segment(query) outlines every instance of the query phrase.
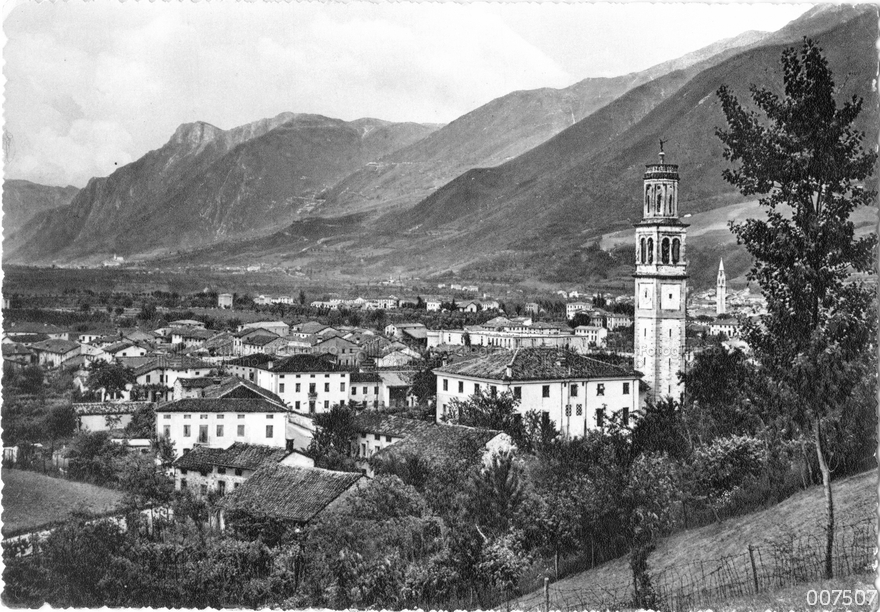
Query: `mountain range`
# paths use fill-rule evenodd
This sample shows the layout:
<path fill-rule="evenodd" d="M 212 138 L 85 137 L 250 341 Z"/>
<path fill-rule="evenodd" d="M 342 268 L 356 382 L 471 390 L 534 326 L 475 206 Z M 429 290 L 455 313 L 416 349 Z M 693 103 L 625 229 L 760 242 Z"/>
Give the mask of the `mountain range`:
<path fill-rule="evenodd" d="M 720 175 L 725 163 L 714 130 L 725 123 L 715 92 L 724 83 L 744 99 L 750 84 L 780 90 L 782 50 L 809 35 L 823 48 L 840 90 L 839 100 L 855 95 L 867 99 L 858 125 L 863 131 L 877 126 L 876 65 L 877 7 L 821 5 L 773 34 L 749 32 L 642 72 L 606 79 L 586 79 L 568 88 L 515 92 L 492 101 L 444 126 L 362 120 L 349 122 L 312 115 L 284 114 L 227 131 L 202 123 L 181 125 L 166 145 L 104 178 L 94 178 L 65 206 L 40 211 L 5 231 L 4 263 L 92 263 L 115 253 L 168 265 L 258 262 L 363 278 L 404 272 L 424 276 L 452 271 L 505 281 L 566 278 L 573 270 L 602 277 L 627 271 L 632 248 L 624 245 L 600 256 L 594 247 L 603 235 L 629 227 L 640 215 L 641 172 L 656 159 L 658 139 L 664 138 L 669 161 L 681 165 L 681 213 L 699 213 L 743 202 Z M 711 266 L 713 260 L 737 248 L 732 240 L 691 241 L 689 257 L 697 266 Z M 733 278 L 749 267 L 747 258 L 730 256 L 740 269 L 727 270 Z M 594 259 L 603 257 L 607 264 L 596 269 Z"/>

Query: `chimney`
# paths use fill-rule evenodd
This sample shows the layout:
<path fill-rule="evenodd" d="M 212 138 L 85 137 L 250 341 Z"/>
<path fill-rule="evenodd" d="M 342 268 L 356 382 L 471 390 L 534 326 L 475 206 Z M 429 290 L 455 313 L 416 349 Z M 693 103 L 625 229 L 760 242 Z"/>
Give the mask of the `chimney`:
<path fill-rule="evenodd" d="M 506 365 L 505 372 L 505 378 L 510 379 L 512 379 L 512 363 L 511 365 L 510 363 Z"/>

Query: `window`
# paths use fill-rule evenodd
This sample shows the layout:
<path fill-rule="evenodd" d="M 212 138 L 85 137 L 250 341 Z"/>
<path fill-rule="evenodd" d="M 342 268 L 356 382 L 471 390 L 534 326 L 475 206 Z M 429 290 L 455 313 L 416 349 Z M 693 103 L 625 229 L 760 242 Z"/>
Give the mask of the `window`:
<path fill-rule="evenodd" d="M 374 386 L 374 392 L 377 396 L 378 394 L 379 389 L 378 385 L 376 386 Z"/>
<path fill-rule="evenodd" d="M 167 438 L 170 438 L 170 426 L 166 424 L 163 428 L 163 436 Z"/>
<path fill-rule="evenodd" d="M 186 423 L 183 427 L 183 436 L 186 437 L 190 437 L 191 435 L 191 426 L 187 424 Z"/>
<path fill-rule="evenodd" d="M 602 408 L 596 408 L 596 423 L 597 427 L 604 427 L 604 407 Z"/>
<path fill-rule="evenodd" d="M 240 468 L 236 468 L 234 471 L 234 475 L 237 476 L 242 476 L 243 472 L 244 471 Z"/>
<path fill-rule="evenodd" d="M 624 382 L 623 385 L 623 394 L 626 395 L 630 394 L 630 383 L 628 382 Z"/>
<path fill-rule="evenodd" d="M 391 436 L 386 436 L 386 442 L 390 443 L 392 440 Z"/>
<path fill-rule="evenodd" d="M 224 433 L 224 426 L 221 424 L 217 424 L 216 427 L 216 436 L 219 437 L 223 437 Z"/>
<path fill-rule="evenodd" d="M 474 393 L 479 393 L 480 389 L 480 385 L 479 383 L 475 383 L 474 386 Z"/>
<path fill-rule="evenodd" d="M 295 392 L 300 392 L 301 390 L 301 383 L 295 383 Z"/>
<path fill-rule="evenodd" d="M 520 386 L 517 386 L 513 387 L 513 395 L 515 399 L 521 399 L 522 397 L 522 389 Z"/>
<path fill-rule="evenodd" d="M 605 390 L 605 385 L 602 383 L 598 383 L 596 388 L 596 392 L 597 396 L 604 396 Z"/>
<path fill-rule="evenodd" d="M 208 484 L 201 484 L 200 487 L 200 493 L 202 496 L 206 496 L 208 492 L 207 485 Z"/>
<path fill-rule="evenodd" d="M 272 438 L 274 434 L 274 430 L 273 425 L 267 425 L 266 428 L 266 438 Z"/>
<path fill-rule="evenodd" d="M 201 414 L 200 416 L 200 420 L 206 420 L 208 419 L 208 415 L 206 414 Z"/>
<path fill-rule="evenodd" d="M 242 423 L 237 426 L 237 436 L 240 437 L 244 437 L 245 433 L 245 427 Z"/>
<path fill-rule="evenodd" d="M 355 386 L 353 386 L 351 390 L 352 394 L 353 395 L 357 395 L 357 387 Z"/>
<path fill-rule="evenodd" d="M 300 410 L 301 404 L 301 402 L 300 401 L 296 401 L 295 404 L 295 410 Z"/>
<path fill-rule="evenodd" d="M 443 391 L 448 391 L 448 379 L 443 379 L 442 382 L 442 387 Z"/>
<path fill-rule="evenodd" d="M 380 441 L 380 435 L 378 434 L 374 434 L 374 439 L 378 441 L 379 439 Z"/>
<path fill-rule="evenodd" d="M 272 414 L 267 414 L 266 417 L 268 419 L 273 419 L 274 417 L 274 415 Z"/>
<path fill-rule="evenodd" d="M 226 474 L 226 468 L 221 466 L 218 466 L 217 469 L 217 473 L 220 474 Z"/>
<path fill-rule="evenodd" d="M 163 417 L 163 419 L 170 419 L 171 417 L 171 415 L 169 414 L 164 414 Z"/>
<path fill-rule="evenodd" d="M 346 383 L 342 382 L 340 384 L 340 391 L 343 392 L 345 391 L 345 384 Z"/>
<path fill-rule="evenodd" d="M 237 417 L 239 419 L 244 419 L 245 417 L 245 415 L 243 414 L 238 414 Z"/>
<path fill-rule="evenodd" d="M 146 385 L 151 383 L 151 375 L 147 374 L 145 378 Z"/>
<path fill-rule="evenodd" d="M 646 261 L 646 244 L 645 239 L 643 236 L 640 240 L 640 263 L 644 264 Z"/>
<path fill-rule="evenodd" d="M 625 427 L 629 425 L 629 407 L 624 407 L 622 410 L 621 417 L 622 425 Z"/>
<path fill-rule="evenodd" d="M 222 480 L 219 480 L 217 484 L 218 484 L 218 492 L 220 495 L 224 495 L 226 491 L 226 482 Z"/>
<path fill-rule="evenodd" d="M 199 430 L 198 443 L 207 443 L 208 439 L 208 425 L 200 425 Z"/>
<path fill-rule="evenodd" d="M 325 392 L 329 392 L 330 390 L 330 383 L 325 383 L 324 390 Z"/>
<path fill-rule="evenodd" d="M 284 393 L 285 389 L 285 385 L 284 383 L 280 383 L 279 386 L 279 393 Z"/>
<path fill-rule="evenodd" d="M 362 388 L 362 391 L 363 395 L 367 395 L 368 391 L 368 386 L 367 388 L 366 386 Z M 377 388 L 376 388 L 377 390 L 379 389 Z"/>
<path fill-rule="evenodd" d="M 221 414 L 219 414 L 215 417 L 219 420 L 221 420 L 225 418 L 225 415 Z"/>
<path fill-rule="evenodd" d="M 367 447 L 365 443 L 362 443 L 361 446 L 361 455 L 362 457 L 366 457 L 366 449 Z"/>
<path fill-rule="evenodd" d="M 190 419 L 191 417 L 192 416 L 188 414 L 184 414 L 183 418 L 186 419 Z"/>
<path fill-rule="evenodd" d="M 583 404 L 577 404 L 576 407 L 576 416 L 582 416 L 583 414 Z"/>
<path fill-rule="evenodd" d="M 654 259 L 654 255 L 653 251 L 654 249 L 654 245 L 653 238 L 648 238 L 647 242 L 647 246 L 648 264 L 653 264 Z"/>
<path fill-rule="evenodd" d="M 187 469 L 185 469 L 181 468 L 180 471 L 181 475 L 186 475 L 187 473 Z"/>
<path fill-rule="evenodd" d="M 663 264 L 668 264 L 670 259 L 670 242 L 668 238 L 663 238 L 661 245 L 661 260 Z"/>
<path fill-rule="evenodd" d="M 542 388 L 542 397 L 545 398 L 549 398 L 550 396 L 550 386 L 548 385 L 543 385 Z"/>
<path fill-rule="evenodd" d="M 180 483 L 180 489 L 183 490 L 187 489 L 187 479 L 183 478 L 181 478 Z"/>
<path fill-rule="evenodd" d="M 672 242 L 672 264 L 678 264 L 680 257 L 680 240 L 676 237 Z"/>
<path fill-rule="evenodd" d="M 464 391 L 464 386 L 463 381 L 458 381 L 458 391 L 459 393 L 463 393 Z"/>
<path fill-rule="evenodd" d="M 491 385 L 489 389 L 490 395 L 494 397 L 495 396 L 497 395 L 497 388 L 495 385 Z"/>
<path fill-rule="evenodd" d="M 324 400 L 324 408 L 325 410 L 329 410 L 329 400 Z"/>
<path fill-rule="evenodd" d="M 578 395 L 578 385 L 576 384 L 572 384 L 570 389 L 570 393 L 571 397 L 577 397 Z"/>

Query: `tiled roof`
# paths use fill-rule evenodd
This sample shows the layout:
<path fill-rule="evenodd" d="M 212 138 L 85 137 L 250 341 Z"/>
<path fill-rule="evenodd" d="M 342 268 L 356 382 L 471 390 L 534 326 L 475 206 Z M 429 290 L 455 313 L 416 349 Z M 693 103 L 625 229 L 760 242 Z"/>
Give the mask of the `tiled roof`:
<path fill-rule="evenodd" d="M 541 380 L 554 380 L 572 378 L 585 378 L 594 379 L 632 377 L 636 376 L 635 370 L 628 366 L 616 365 L 597 358 L 589 357 L 553 348 L 523 348 L 512 351 L 504 350 L 481 355 L 477 357 L 435 369 L 435 373 L 441 374 L 445 373 L 499 381 L 506 380 L 507 365 L 511 364 L 511 374 L 509 380 L 516 381 Z"/>
<path fill-rule="evenodd" d="M 187 398 L 164 404 L 157 408 L 157 412 L 209 412 L 218 413 L 222 412 L 249 413 L 259 412 L 278 413 L 286 413 L 287 409 L 283 406 L 265 399 L 237 398 Z"/>
<path fill-rule="evenodd" d="M 34 353 L 30 348 L 18 343 L 12 342 L 14 343 L 6 343 L 2 344 L 2 353 L 4 356 L 13 355 L 31 355 Z"/>
<path fill-rule="evenodd" d="M 262 366 L 271 361 L 278 361 L 277 357 L 261 353 L 253 353 L 253 354 L 226 361 L 225 364 L 231 366 L 256 367 Z"/>
<path fill-rule="evenodd" d="M 80 350 L 80 346 L 79 343 L 72 341 L 60 339 L 50 339 L 34 343 L 32 346 L 33 349 L 48 352 L 62 354 L 75 350 Z"/>
<path fill-rule="evenodd" d="M 301 523 L 308 522 L 331 503 L 357 483 L 363 476 L 358 473 L 339 472 L 315 468 L 297 467 L 281 465 L 268 465 L 259 469 L 245 482 L 225 498 L 221 503 L 228 509 L 239 508 Z"/>
<path fill-rule="evenodd" d="M 374 372 L 352 372 L 350 375 L 350 383 L 352 384 L 369 382 L 370 383 L 376 383 L 381 382 L 381 378 L 378 373 Z"/>
<path fill-rule="evenodd" d="M 205 348 L 218 348 L 224 346 L 233 342 L 233 335 L 227 332 L 222 332 L 222 333 L 215 335 L 206 341 L 204 345 Z"/>
<path fill-rule="evenodd" d="M 251 470 L 255 470 L 264 465 L 277 463 L 289 454 L 285 448 L 236 442 L 226 449 L 203 447 L 197 446 L 177 459 L 173 465 L 178 468 L 201 471 L 209 471 L 215 466 L 219 466 Z"/>
<path fill-rule="evenodd" d="M 171 369 L 176 370 L 212 368 L 212 364 L 198 359 L 186 356 L 167 356 L 163 355 L 155 358 L 149 362 L 139 367 L 135 370 L 135 375 L 138 376 L 157 369 Z"/>
<path fill-rule="evenodd" d="M 415 339 L 427 339 L 427 328 L 423 327 L 406 327 L 402 328 L 398 327 L 401 333 L 409 336 Z"/>
<path fill-rule="evenodd" d="M 136 345 L 135 343 L 127 340 L 124 340 L 107 346 L 102 349 L 108 353 L 114 353 Z"/>
<path fill-rule="evenodd" d="M 4 331 L 9 334 L 28 334 L 41 333 L 52 334 L 63 333 L 64 330 L 52 324 L 31 322 L 9 322 L 4 327 Z"/>
<path fill-rule="evenodd" d="M 270 401 L 283 404 L 283 400 L 278 395 L 259 386 L 251 382 L 234 376 L 230 376 L 222 380 L 221 383 L 213 387 L 206 389 L 204 397 L 209 398 L 237 398 L 241 399 L 256 398 L 262 397 Z"/>
<path fill-rule="evenodd" d="M 244 340 L 244 343 L 256 346 L 264 346 L 274 341 L 278 340 L 281 337 L 277 335 L 257 334 L 258 335 L 251 336 Z"/>
<path fill-rule="evenodd" d="M 130 402 L 104 402 L 82 403 L 75 403 L 72 405 L 74 410 L 78 416 L 95 415 L 124 414 L 132 414 L 142 407 L 154 407 L 155 403 L 144 401 L 134 401 Z"/>
<path fill-rule="evenodd" d="M 180 384 L 182 388 L 204 388 L 220 384 L 220 379 L 212 377 L 198 377 L 196 378 L 178 378 L 177 380 Z"/>
<path fill-rule="evenodd" d="M 455 425 L 440 424 L 414 430 L 402 440 L 382 449 L 373 456 L 377 462 L 387 458 L 413 456 L 420 457 L 431 463 L 441 463 L 449 459 L 465 456 L 479 452 L 491 440 L 503 432 L 499 431 Z"/>
<path fill-rule="evenodd" d="M 369 433 L 399 437 L 405 437 L 415 432 L 434 427 L 433 423 L 384 413 L 365 411 L 356 415 L 354 419 L 354 428 L 361 433 Z"/>
<path fill-rule="evenodd" d="M 315 334 L 322 330 L 326 329 L 329 326 L 316 322 L 312 322 L 310 321 L 296 326 L 295 329 L 300 332 L 310 334 Z"/>
<path fill-rule="evenodd" d="M 271 372 L 289 373 L 296 372 L 332 372 L 340 370 L 339 366 L 324 359 L 320 355 L 306 354 L 299 354 L 274 362 Z"/>

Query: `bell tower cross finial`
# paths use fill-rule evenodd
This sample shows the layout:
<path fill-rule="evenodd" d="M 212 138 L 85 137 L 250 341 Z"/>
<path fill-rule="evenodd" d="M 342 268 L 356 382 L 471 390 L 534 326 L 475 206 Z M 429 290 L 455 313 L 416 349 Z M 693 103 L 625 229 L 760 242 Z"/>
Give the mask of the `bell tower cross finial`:
<path fill-rule="evenodd" d="M 659 139 L 660 151 L 659 150 L 660 164 L 664 164 L 665 153 L 664 152 L 663 146 L 668 140 Z"/>

